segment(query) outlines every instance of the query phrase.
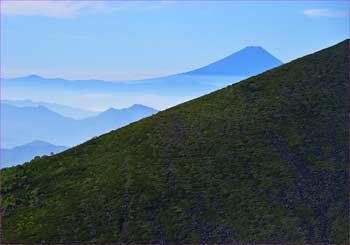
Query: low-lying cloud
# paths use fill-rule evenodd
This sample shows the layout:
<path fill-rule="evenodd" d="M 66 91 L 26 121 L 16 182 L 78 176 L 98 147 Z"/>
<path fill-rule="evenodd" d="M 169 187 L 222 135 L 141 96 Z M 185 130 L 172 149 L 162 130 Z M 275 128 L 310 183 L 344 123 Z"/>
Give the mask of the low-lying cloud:
<path fill-rule="evenodd" d="M 117 12 L 130 11 L 145 11 L 158 9 L 164 6 L 164 2 L 146 3 L 148 4 L 138 3 L 116 2 L 112 4 L 107 3 L 100 1 L 92 2 L 94 1 L 25 1 L 6 1 L 2 2 L 1 13 L 5 15 L 14 16 L 41 16 L 53 18 L 76 18 L 80 16 L 83 10 L 87 10 L 86 11 L 91 14 L 112 14 Z"/>
<path fill-rule="evenodd" d="M 303 14 L 309 17 L 346 17 L 346 12 L 344 11 L 339 10 L 321 9 L 308 9 L 303 11 Z"/>
<path fill-rule="evenodd" d="M 26 16 L 41 16 L 57 18 L 74 18 L 79 16 L 81 9 L 85 8 L 92 3 L 86 2 L 65 2 L 43 1 L 6 1 L 2 3 L 2 13 L 6 15 L 10 15 L 15 16 L 19 15 Z"/>

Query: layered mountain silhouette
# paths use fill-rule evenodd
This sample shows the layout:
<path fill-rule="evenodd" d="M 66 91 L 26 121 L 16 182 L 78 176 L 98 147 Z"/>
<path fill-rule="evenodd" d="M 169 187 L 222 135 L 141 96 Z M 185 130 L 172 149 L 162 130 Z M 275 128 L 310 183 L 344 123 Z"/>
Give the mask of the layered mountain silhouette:
<path fill-rule="evenodd" d="M 56 155 L 33 160 L 29 163 L 1 170 L 2 190 L 2 235 L 4 243 L 206 243 L 349 243 L 349 137 L 349 39 L 334 46 L 304 57 L 223 89 L 156 114 Z"/>
<path fill-rule="evenodd" d="M 4 94 L 4 98 L 18 97 L 18 95 L 27 96 L 24 98 L 35 98 L 35 100 L 46 101 L 53 98 L 65 98 L 64 104 L 67 101 L 75 101 L 74 98 L 83 97 L 86 102 L 95 103 L 105 100 L 104 98 L 98 99 L 94 98 L 88 99 L 85 95 L 94 94 L 105 94 L 118 100 L 132 99 L 134 103 L 143 103 L 140 98 L 148 97 L 155 98 L 152 102 L 151 106 L 158 108 L 165 109 L 169 107 L 208 93 L 228 85 L 282 64 L 283 63 L 262 48 L 258 47 L 247 47 L 223 59 L 202 68 L 192 71 L 168 76 L 136 81 L 120 81 L 110 82 L 98 80 L 67 80 L 59 78 L 46 78 L 35 75 L 10 79 L 3 79 L 2 83 Z M 161 95 L 162 100 L 158 100 Z"/>
<path fill-rule="evenodd" d="M 20 146 L 15 147 L 11 149 L 1 149 L 1 168 L 8 167 L 26 162 L 31 160 L 37 156 L 49 155 L 59 153 L 69 148 L 62 146 L 56 146 L 46 142 L 40 141 L 34 141 L 27 144 Z"/>
<path fill-rule="evenodd" d="M 151 115 L 157 112 L 155 109 L 141 105 L 134 105 L 128 108 L 122 109 L 110 109 L 95 116 L 79 120 L 63 116 L 43 106 L 31 107 L 19 107 L 3 103 L 1 112 L 2 116 L 2 121 L 1 125 L 2 133 L 2 148 L 10 148 L 25 144 L 32 141 L 39 140 L 51 143 L 55 145 L 73 146 L 81 143 L 93 137 L 123 126 L 140 119 Z"/>
<path fill-rule="evenodd" d="M 19 107 L 34 107 L 43 106 L 52 111 L 62 115 L 66 117 L 69 117 L 75 119 L 81 119 L 97 115 L 98 113 L 96 112 L 78 108 L 70 107 L 71 106 L 61 105 L 56 103 L 38 102 L 30 100 L 2 100 L 2 104 L 3 103 Z"/>

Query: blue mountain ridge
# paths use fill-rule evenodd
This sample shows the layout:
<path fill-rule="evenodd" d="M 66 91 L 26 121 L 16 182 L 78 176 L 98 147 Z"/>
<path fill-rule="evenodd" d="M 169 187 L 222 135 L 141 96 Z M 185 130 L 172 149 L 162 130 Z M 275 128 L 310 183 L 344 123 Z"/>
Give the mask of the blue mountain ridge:
<path fill-rule="evenodd" d="M 2 103 L 1 117 L 2 143 L 2 147 L 9 148 L 25 144 L 32 141 L 39 140 L 52 143 L 56 145 L 73 146 L 81 143 L 93 137 L 110 131 L 156 113 L 158 111 L 147 106 L 136 105 L 123 109 L 110 109 L 94 116 L 78 120 L 63 116 L 50 110 L 43 106 L 33 107 L 18 107 Z"/>
<path fill-rule="evenodd" d="M 69 106 L 59 104 L 55 103 L 51 103 L 39 101 L 34 101 L 26 99 L 24 100 L 3 100 L 0 102 L 7 104 L 19 107 L 32 107 L 43 106 L 47 108 L 52 111 L 67 117 L 70 117 L 76 119 L 81 119 L 99 114 L 97 112 Z"/>
<path fill-rule="evenodd" d="M 23 163 L 32 159 L 36 156 L 50 155 L 58 153 L 68 149 L 68 147 L 62 146 L 58 146 L 42 141 L 37 140 L 26 144 L 15 147 L 11 149 L 1 149 L 1 168 L 8 167 Z"/>

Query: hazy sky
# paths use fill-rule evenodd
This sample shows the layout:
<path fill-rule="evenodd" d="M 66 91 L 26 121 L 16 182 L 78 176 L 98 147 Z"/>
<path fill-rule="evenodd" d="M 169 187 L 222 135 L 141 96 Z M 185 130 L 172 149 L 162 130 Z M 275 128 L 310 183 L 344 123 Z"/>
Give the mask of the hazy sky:
<path fill-rule="evenodd" d="M 278 58 L 285 62 L 334 44 L 349 37 L 349 16 L 349 1 L 318 1 L 281 2 L 273 1 L 267 2 L 237 1 L 207 2 L 193 1 L 189 2 L 173 1 L 128 2 L 112 1 L 107 2 L 79 1 L 71 2 L 67 1 L 53 2 L 1 1 L 1 42 L 1 54 L 2 76 L 9 77 L 36 74 L 48 77 L 58 77 L 74 79 L 96 79 L 116 80 L 145 78 L 186 71 L 202 66 L 219 59 L 249 45 L 262 46 Z"/>

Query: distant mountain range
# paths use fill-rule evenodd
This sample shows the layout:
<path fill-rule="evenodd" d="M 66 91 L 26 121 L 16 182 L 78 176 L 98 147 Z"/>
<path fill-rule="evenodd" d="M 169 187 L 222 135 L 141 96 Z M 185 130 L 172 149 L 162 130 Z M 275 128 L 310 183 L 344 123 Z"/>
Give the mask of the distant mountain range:
<path fill-rule="evenodd" d="M 38 102 L 30 100 L 26 99 L 28 100 L 2 100 L 2 104 L 3 103 L 20 107 L 34 107 L 43 106 L 47 108 L 52 111 L 67 117 L 70 117 L 76 119 L 82 119 L 88 117 L 93 116 L 98 114 L 98 112 L 91 111 L 83 109 L 71 107 L 69 106 L 57 104 L 56 103 Z"/>
<path fill-rule="evenodd" d="M 24 162 L 32 160 L 35 156 L 39 156 L 55 154 L 63 151 L 69 148 L 68 147 L 62 146 L 56 146 L 46 142 L 40 141 L 34 141 L 27 144 L 20 146 L 15 147 L 11 149 L 1 149 L 1 168 L 12 166 L 18 164 L 24 163 Z"/>
<path fill-rule="evenodd" d="M 79 120 L 63 116 L 43 106 L 31 107 L 19 107 L 3 103 L 2 104 L 1 117 L 2 121 L 1 125 L 2 135 L 2 148 L 10 148 L 25 144 L 32 141 L 39 140 L 51 143 L 55 145 L 73 146 L 81 143 L 93 137 L 110 131 L 156 113 L 155 109 L 141 105 L 134 105 L 125 109 L 110 109 L 95 116 Z"/>
<path fill-rule="evenodd" d="M 215 90 L 275 67 L 283 63 L 261 47 L 247 47 L 220 60 L 201 68 L 191 71 L 163 77 L 134 81 L 119 81 L 111 82 L 99 80 L 69 80 L 58 78 L 45 78 L 35 75 L 9 79 L 3 79 L 2 83 L 3 89 L 3 99 L 18 98 L 29 99 L 37 101 L 52 101 L 54 98 L 58 104 L 67 104 L 82 108 L 90 108 L 92 105 L 106 108 L 109 107 L 120 107 L 120 102 L 127 101 L 131 104 L 140 103 L 149 105 L 156 108 L 165 109 L 169 107 L 208 93 Z M 62 113 L 62 108 L 55 108 L 54 110 L 52 105 L 41 104 L 57 112 Z M 63 115 L 68 115 L 66 111 Z M 72 117 L 71 113 L 68 114 Z"/>

